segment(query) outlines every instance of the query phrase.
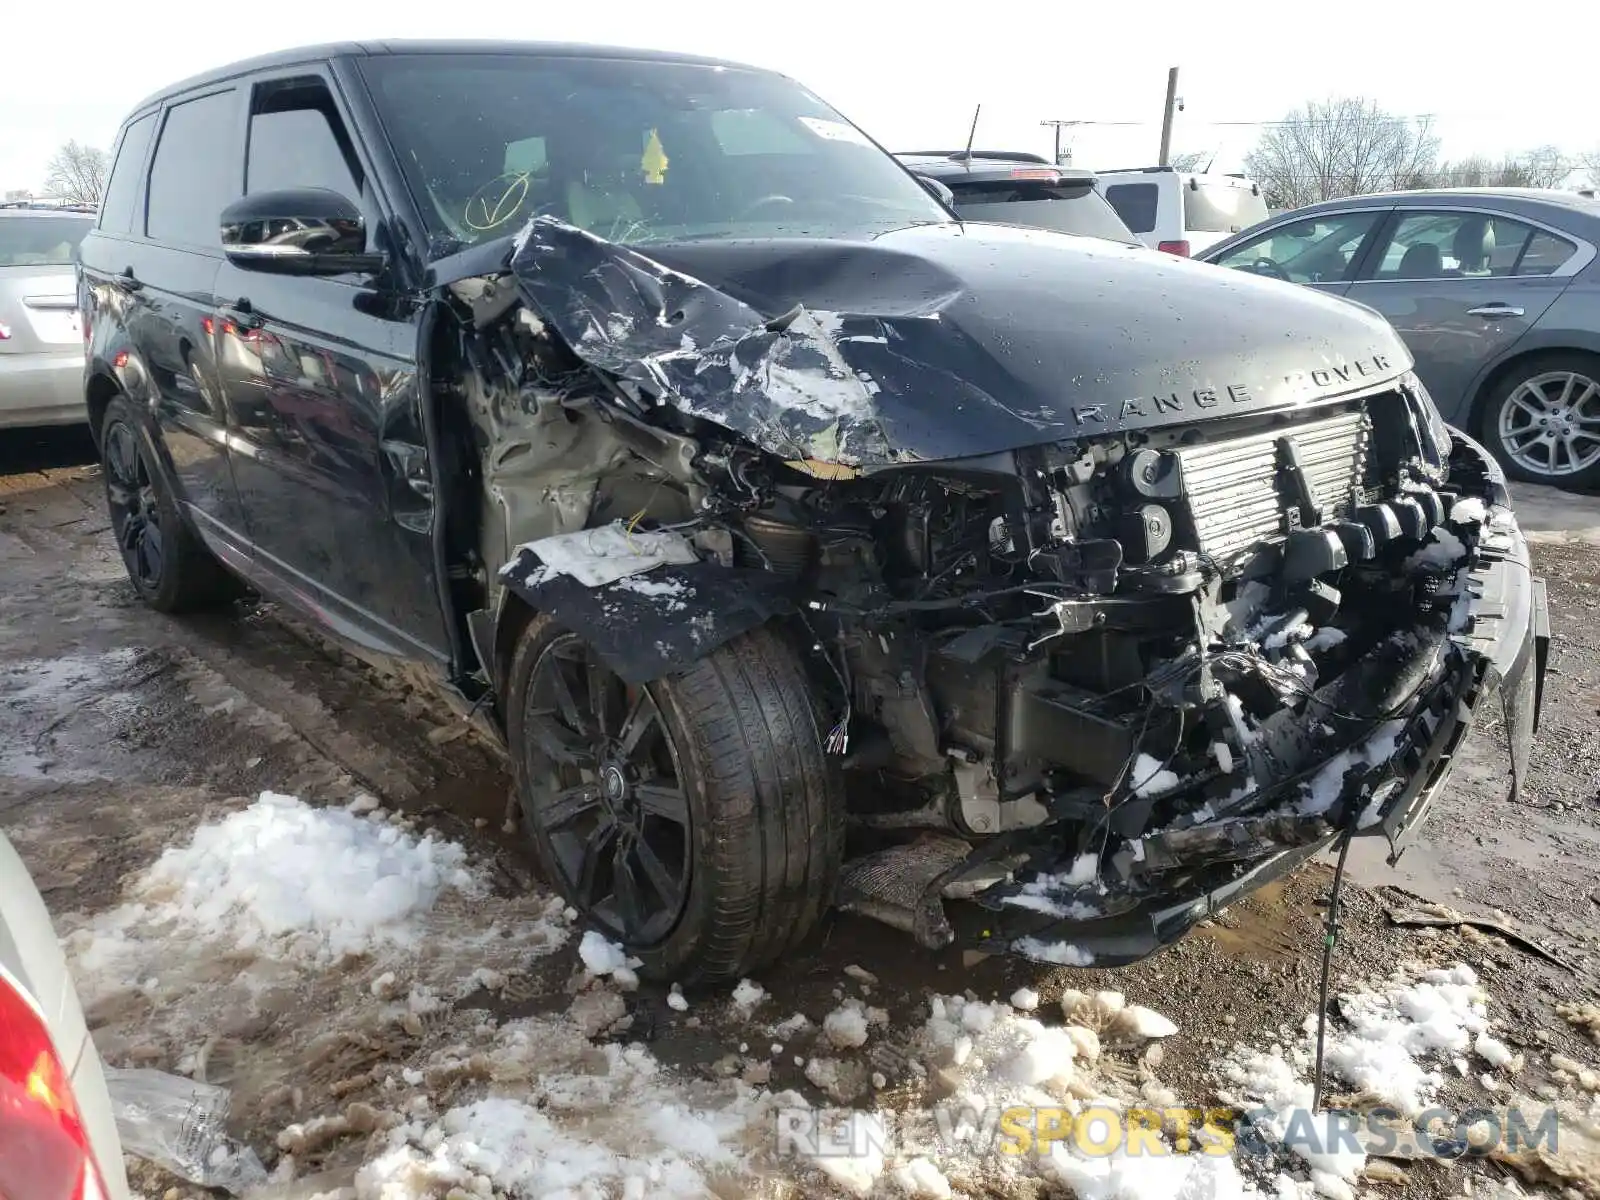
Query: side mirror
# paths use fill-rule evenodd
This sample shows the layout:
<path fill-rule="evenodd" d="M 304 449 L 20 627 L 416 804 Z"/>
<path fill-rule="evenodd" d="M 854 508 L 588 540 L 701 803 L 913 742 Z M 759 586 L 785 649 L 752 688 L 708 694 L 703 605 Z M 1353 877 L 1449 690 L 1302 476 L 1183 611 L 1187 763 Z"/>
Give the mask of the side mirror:
<path fill-rule="evenodd" d="M 955 197 L 953 191 L 941 181 L 928 176 L 918 174 L 916 178 L 923 188 L 948 208 L 953 210 L 955 206 Z"/>
<path fill-rule="evenodd" d="M 376 274 L 385 265 L 384 255 L 367 253 L 365 222 L 358 207 L 346 197 L 328 189 L 306 188 L 261 192 L 237 199 L 221 213 L 221 242 L 228 259 L 240 267 L 274 273 L 300 275 Z"/>

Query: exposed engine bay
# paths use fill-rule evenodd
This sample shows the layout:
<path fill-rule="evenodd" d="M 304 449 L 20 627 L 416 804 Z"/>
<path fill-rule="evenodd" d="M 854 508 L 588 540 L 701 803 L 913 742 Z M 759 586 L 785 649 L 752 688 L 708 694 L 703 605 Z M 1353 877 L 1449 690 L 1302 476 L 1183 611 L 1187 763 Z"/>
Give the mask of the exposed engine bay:
<path fill-rule="evenodd" d="M 1416 378 L 1382 360 L 1292 404 L 1230 402 L 1229 389 L 1192 389 L 1108 416 L 1080 405 L 1057 437 L 1046 420 L 1032 443 L 932 460 L 869 405 L 887 381 L 862 359 L 897 341 L 895 329 L 800 306 L 767 318 L 695 279 L 558 224 L 535 223 L 497 269 L 458 274 L 432 330 L 436 405 L 455 481 L 444 503 L 449 586 L 492 684 L 516 606 L 553 615 L 588 640 L 626 681 L 642 685 L 768 622 L 787 631 L 813 682 L 825 752 L 847 776 L 852 819 L 866 848 L 845 865 L 838 903 L 901 926 L 932 947 L 960 939 L 1053 962 L 1113 964 L 1142 956 L 1345 831 L 1382 833 L 1397 845 L 1422 815 L 1481 696 L 1502 688 L 1517 786 L 1537 712 L 1542 602 L 1497 469 L 1478 447 L 1446 430 Z M 542 265 L 556 257 L 605 292 L 585 307 L 542 295 Z M 698 399 L 719 390 L 741 399 L 735 420 Z"/>

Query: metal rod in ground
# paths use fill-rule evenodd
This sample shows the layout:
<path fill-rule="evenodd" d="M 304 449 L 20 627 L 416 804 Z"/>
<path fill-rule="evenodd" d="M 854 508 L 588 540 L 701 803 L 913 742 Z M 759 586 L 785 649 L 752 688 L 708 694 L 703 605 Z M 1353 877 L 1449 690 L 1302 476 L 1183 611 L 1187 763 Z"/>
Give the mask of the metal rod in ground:
<path fill-rule="evenodd" d="M 1320 1112 L 1323 1092 L 1325 1032 L 1332 956 L 1337 937 L 1339 906 L 1346 859 L 1353 832 L 1347 828 L 1340 838 L 1340 848 L 1329 899 L 1328 913 L 1325 922 L 1325 932 L 1319 989 L 1315 1068 L 1312 1113 Z"/>

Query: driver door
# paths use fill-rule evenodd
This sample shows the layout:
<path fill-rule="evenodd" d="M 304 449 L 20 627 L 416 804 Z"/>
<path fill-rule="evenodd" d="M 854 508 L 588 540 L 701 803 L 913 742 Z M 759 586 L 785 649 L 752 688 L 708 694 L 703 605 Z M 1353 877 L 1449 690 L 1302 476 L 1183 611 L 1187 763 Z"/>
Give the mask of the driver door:
<path fill-rule="evenodd" d="M 1389 207 L 1368 207 L 1343 211 L 1323 212 L 1277 224 L 1217 255 L 1205 257 L 1211 263 L 1308 286 L 1340 296 L 1345 295 L 1376 239 Z"/>

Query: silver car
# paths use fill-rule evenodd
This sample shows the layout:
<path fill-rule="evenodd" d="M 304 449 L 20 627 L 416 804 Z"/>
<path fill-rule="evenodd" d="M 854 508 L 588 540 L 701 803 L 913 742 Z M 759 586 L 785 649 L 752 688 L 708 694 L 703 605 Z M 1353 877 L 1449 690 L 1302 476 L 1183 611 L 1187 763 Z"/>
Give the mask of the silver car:
<path fill-rule="evenodd" d="M 100 1057 L 89 1034 L 76 991 L 42 897 L 8 839 L 0 833 L 0 1196 L 22 1200 L 35 1197 L 76 1200 L 127 1200 L 129 1194 L 119 1137 Z"/>
<path fill-rule="evenodd" d="M 20 205 L 0 206 L 0 428 L 75 423 L 87 420 L 83 388 L 84 343 L 76 299 L 75 264 L 78 245 L 94 223 L 94 215 L 83 211 Z"/>
<path fill-rule="evenodd" d="M 1397 329 L 1415 358 L 1418 372 L 1448 422 L 1477 436 L 1516 479 L 1574 487 L 1600 486 L 1600 201 L 1573 193 L 1528 189 L 1450 189 L 1382 194 L 1331 201 L 1281 214 L 1210 248 L 1199 259 L 1328 291 L 1376 309 Z"/>

